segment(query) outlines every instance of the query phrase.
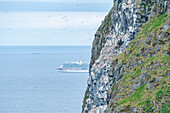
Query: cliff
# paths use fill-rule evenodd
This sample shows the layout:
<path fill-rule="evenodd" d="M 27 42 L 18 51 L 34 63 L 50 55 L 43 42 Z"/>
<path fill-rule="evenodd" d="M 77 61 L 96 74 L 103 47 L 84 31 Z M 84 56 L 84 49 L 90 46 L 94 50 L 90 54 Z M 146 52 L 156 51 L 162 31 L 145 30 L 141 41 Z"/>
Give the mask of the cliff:
<path fill-rule="evenodd" d="M 156 112 L 169 110 L 170 106 L 169 99 L 169 81 L 170 69 L 169 62 L 170 64 L 169 57 L 170 52 L 169 49 L 169 24 L 169 0 L 113 0 L 113 7 L 109 13 L 105 18 L 95 35 L 93 43 L 89 74 L 88 82 L 88 86 L 85 95 L 83 103 L 83 113 L 101 113 L 108 112 L 106 113 L 119 112 Z"/>

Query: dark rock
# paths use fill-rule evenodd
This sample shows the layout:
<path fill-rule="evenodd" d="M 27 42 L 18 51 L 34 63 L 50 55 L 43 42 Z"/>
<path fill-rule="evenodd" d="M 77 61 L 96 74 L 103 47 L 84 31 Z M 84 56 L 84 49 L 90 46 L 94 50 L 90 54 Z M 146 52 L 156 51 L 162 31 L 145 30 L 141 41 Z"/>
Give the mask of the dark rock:
<path fill-rule="evenodd" d="M 142 60 L 139 60 L 138 63 L 139 65 L 142 64 Z"/>
<path fill-rule="evenodd" d="M 135 89 L 141 86 L 141 83 L 139 79 L 138 82 L 137 80 L 133 86 L 133 89 Z"/>
<path fill-rule="evenodd" d="M 153 68 L 152 67 L 151 71 L 155 71 L 157 69 Z"/>
<path fill-rule="evenodd" d="M 152 83 L 147 83 L 150 78 L 147 71 L 153 71 L 160 67 L 160 63 L 154 64 L 150 64 L 152 69 L 148 70 L 146 65 L 144 65 L 141 70 L 145 73 L 139 73 L 139 78 L 133 78 L 133 86 L 127 86 L 131 88 L 131 92 L 126 95 L 119 95 L 119 91 L 123 86 L 119 84 L 119 80 L 121 81 L 122 78 L 126 73 L 133 74 L 133 68 L 138 66 L 142 64 L 145 60 L 146 56 L 150 57 L 151 56 L 155 56 L 157 52 L 162 51 L 163 44 L 167 44 L 165 38 L 169 35 L 166 31 L 169 27 L 169 25 L 163 25 L 162 30 L 163 32 L 158 33 L 154 31 L 154 32 L 147 36 L 146 40 L 143 40 L 144 37 L 139 37 L 140 41 L 132 44 L 136 47 L 132 49 L 134 50 L 130 50 L 125 54 L 132 56 L 127 59 L 128 63 L 124 62 L 122 64 L 118 64 L 118 60 L 112 63 L 113 58 L 125 51 L 132 39 L 134 39 L 136 35 L 140 33 L 140 27 L 147 21 L 151 18 L 156 15 L 162 14 L 164 12 L 169 9 L 166 4 L 169 4 L 164 0 L 159 1 L 153 0 L 150 2 L 146 0 L 139 1 L 137 0 L 114 0 L 114 7 L 105 18 L 95 35 L 95 38 L 93 42 L 92 53 L 90 65 L 90 76 L 88 80 L 88 97 L 85 102 L 86 102 L 83 108 L 85 113 L 92 112 L 91 109 L 105 105 L 108 105 L 108 107 L 112 107 L 111 109 L 107 108 L 108 111 L 115 112 L 118 110 L 123 110 L 126 108 L 117 108 L 118 104 L 116 102 L 120 100 L 123 97 L 128 97 L 132 95 L 135 90 L 143 84 L 147 84 L 147 89 L 150 89 L 154 87 L 154 81 L 159 82 L 161 79 L 161 77 L 155 77 L 156 81 L 155 79 Z M 128 112 L 137 112 L 137 107 L 129 107 Z M 139 45 L 141 44 L 144 43 L 144 47 L 139 51 L 135 51 L 139 49 Z M 98 108 L 97 112 L 103 113 L 103 109 Z M 116 88 L 112 93 L 111 90 L 113 84 Z M 142 54 L 144 56 L 144 60 L 138 59 Z M 144 33 L 146 34 L 150 32 L 152 28 L 150 28 Z M 166 49 L 163 53 L 169 54 Z M 170 73 L 167 70 L 167 74 L 169 77 Z M 138 110 L 142 113 L 142 108 Z M 169 64 L 165 64 L 162 66 L 166 66 Z M 133 51 L 135 54 L 131 54 Z M 125 91 L 121 91 L 122 93 Z M 151 47 L 148 49 L 146 48 Z M 136 3 L 139 2 L 139 4 Z"/>
<path fill-rule="evenodd" d="M 131 107 L 130 110 L 130 112 L 136 112 L 137 110 L 137 108 L 133 107 Z"/>
<path fill-rule="evenodd" d="M 163 26 L 163 31 L 167 31 L 169 29 L 170 23 L 167 24 Z"/>
<path fill-rule="evenodd" d="M 147 80 L 147 78 L 146 80 L 147 74 L 145 73 L 143 73 L 139 75 L 139 77 L 141 80 L 141 84 L 146 84 Z"/>
<path fill-rule="evenodd" d="M 147 83 L 147 89 L 151 89 L 154 85 L 154 83 Z"/>
<path fill-rule="evenodd" d="M 163 65 L 168 66 L 168 62 L 167 62 Z"/>
<path fill-rule="evenodd" d="M 155 109 L 154 111 L 153 109 L 153 112 L 157 112 L 158 110 L 159 109 Z"/>
<path fill-rule="evenodd" d="M 157 66 L 160 66 L 160 62 L 158 62 L 153 65 Z"/>
<path fill-rule="evenodd" d="M 156 82 L 159 82 L 162 78 L 163 77 L 160 76 L 156 77 Z"/>
<path fill-rule="evenodd" d="M 169 77 L 170 75 L 170 71 L 168 69 L 167 74 Z"/>

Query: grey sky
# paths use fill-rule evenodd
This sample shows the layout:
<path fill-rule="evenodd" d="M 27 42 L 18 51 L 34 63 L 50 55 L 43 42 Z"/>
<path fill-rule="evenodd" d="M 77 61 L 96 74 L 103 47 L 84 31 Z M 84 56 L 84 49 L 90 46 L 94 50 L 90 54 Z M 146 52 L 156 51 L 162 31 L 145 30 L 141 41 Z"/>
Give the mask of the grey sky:
<path fill-rule="evenodd" d="M 61 0 L 0 0 L 0 46 L 7 45 L 91 45 L 95 31 L 96 31 L 104 17 L 108 12 L 112 5 L 110 0 L 95 0 L 69 0 L 65 1 Z"/>
<path fill-rule="evenodd" d="M 112 3 L 112 0 L 0 0 L 1 3 L 2 1 L 9 2 L 52 2 L 65 3 Z"/>

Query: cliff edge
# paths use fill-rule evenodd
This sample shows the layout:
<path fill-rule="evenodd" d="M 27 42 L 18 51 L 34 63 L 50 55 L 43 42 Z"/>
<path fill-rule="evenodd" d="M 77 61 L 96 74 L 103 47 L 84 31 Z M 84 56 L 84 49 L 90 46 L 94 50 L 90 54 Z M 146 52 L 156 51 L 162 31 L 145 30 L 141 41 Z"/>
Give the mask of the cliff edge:
<path fill-rule="evenodd" d="M 93 43 L 91 59 L 89 73 L 89 77 L 87 82 L 88 86 L 84 97 L 82 113 L 99 113 L 128 112 L 165 112 L 169 111 L 170 106 L 169 97 L 170 71 L 169 42 L 170 40 L 169 35 L 170 31 L 169 27 L 170 23 L 169 21 L 170 7 L 168 0 L 113 0 L 113 7 L 109 13 L 105 18 L 95 35 Z"/>

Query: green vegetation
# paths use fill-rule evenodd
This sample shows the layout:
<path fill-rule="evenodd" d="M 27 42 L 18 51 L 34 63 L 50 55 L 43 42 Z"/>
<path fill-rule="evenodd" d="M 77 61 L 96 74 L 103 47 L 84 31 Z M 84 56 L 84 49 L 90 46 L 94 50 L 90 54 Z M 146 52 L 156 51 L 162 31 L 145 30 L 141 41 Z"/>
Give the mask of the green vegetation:
<path fill-rule="evenodd" d="M 168 87 L 166 87 L 162 89 L 156 93 L 156 100 L 161 101 L 163 97 L 164 98 L 167 98 L 165 97 L 169 98 L 170 94 L 170 87 L 166 86 Z M 170 110 L 170 100 L 169 100 L 163 104 L 161 110 L 160 108 L 160 113 L 168 113 Z"/>
<path fill-rule="evenodd" d="M 158 17 L 156 17 L 152 19 L 148 22 L 147 23 L 147 24 L 144 28 L 139 34 L 138 36 L 142 36 L 145 37 L 149 35 L 147 34 L 149 34 L 155 30 L 156 30 L 156 28 L 160 27 L 162 25 L 163 21 L 165 18 L 166 16 L 167 18 L 167 14 L 164 14 Z"/>
<path fill-rule="evenodd" d="M 143 93 L 142 92 L 144 91 L 145 85 L 143 85 L 135 91 L 133 95 L 121 101 L 120 100 L 120 104 L 129 103 L 127 102 L 136 101 L 140 101 L 142 98 Z"/>
<path fill-rule="evenodd" d="M 152 6 L 154 4 L 150 1 L 152 0 L 146 0 L 146 4 L 143 6 L 146 8 L 148 8 L 148 6 Z"/>
<path fill-rule="evenodd" d="M 154 31 L 156 31 L 157 33 L 158 28 L 159 28 L 164 24 L 167 22 L 170 17 L 170 16 L 167 16 L 167 14 L 163 14 L 148 21 L 146 25 L 144 25 L 144 26 L 141 30 L 141 31 L 135 39 L 131 44 L 132 45 L 128 46 L 130 47 L 125 50 L 130 52 L 131 51 L 133 52 L 126 55 L 127 54 L 123 53 L 122 54 L 117 56 L 116 58 L 120 59 L 119 60 L 118 62 L 120 63 L 122 60 L 126 62 L 125 63 L 129 61 L 129 57 L 133 56 L 134 55 L 136 56 L 139 51 L 147 51 L 145 50 L 153 45 L 150 45 L 152 43 L 153 43 L 151 40 L 149 45 L 150 46 L 146 45 L 148 46 L 144 46 L 144 42 L 143 40 L 150 34 Z M 154 60 L 155 57 L 151 57 L 153 58 L 148 58 L 148 60 L 151 59 L 149 60 Z M 135 47 L 135 44 L 138 42 L 141 44 L 137 45 L 136 46 L 138 47 Z M 141 59 L 143 58 L 142 56 Z"/>
<path fill-rule="evenodd" d="M 140 70 L 142 69 L 138 69 L 138 71 L 137 69 L 134 75 L 137 76 L 140 74 Z"/>
<path fill-rule="evenodd" d="M 162 63 L 168 62 L 170 59 L 170 55 L 166 56 L 163 56 L 161 60 L 162 60 Z"/>
<path fill-rule="evenodd" d="M 115 89 L 116 88 L 112 87 L 112 91 L 115 91 Z"/>
<path fill-rule="evenodd" d="M 83 100 L 82 111 L 84 111 L 85 103 L 86 105 L 86 100 L 88 97 L 88 90 L 86 89 L 85 95 Z"/>
<path fill-rule="evenodd" d="M 161 30 L 163 25 L 167 24 L 169 21 L 169 16 L 166 15 L 168 14 L 164 14 L 157 17 L 156 17 L 147 22 L 142 28 L 141 31 L 135 39 L 126 50 L 125 52 L 117 56 L 115 59 L 118 60 L 118 64 L 123 63 L 124 65 L 129 64 L 129 65 L 125 70 L 126 73 L 116 86 L 115 85 L 112 89 L 116 90 L 116 87 L 121 86 L 119 90 L 116 95 L 121 97 L 120 98 L 116 103 L 118 103 L 117 108 L 123 108 L 125 109 L 121 109 L 117 112 L 124 112 L 129 111 L 130 107 L 135 107 L 139 109 L 140 107 L 142 110 L 142 112 L 152 112 L 156 110 L 161 113 L 166 113 L 170 108 L 170 88 L 168 85 L 170 82 L 168 79 L 167 73 L 168 69 L 170 72 L 170 55 L 167 55 L 169 48 L 168 46 L 169 42 L 165 33 L 169 34 L 169 29 L 166 31 L 162 32 Z M 147 83 L 146 84 L 142 83 L 142 84 L 143 85 L 136 89 L 136 91 L 131 94 L 130 93 L 131 92 L 133 88 L 132 87 L 135 83 L 136 81 L 142 79 L 138 76 L 142 74 L 142 73 L 146 73 L 145 80 L 147 79 Z M 158 34 L 165 38 L 160 39 L 156 42 L 153 41 L 157 39 Z M 154 85 L 149 90 L 146 86 L 153 83 Z M 162 77 L 159 82 L 156 82 L 156 78 L 159 77 L 157 76 Z M 162 45 L 159 51 L 157 51 L 158 45 Z M 156 107 L 158 106 L 154 107 L 156 103 L 157 104 L 159 105 L 161 109 L 160 109 Z M 137 64 L 140 59 L 142 62 L 141 64 Z M 110 104 L 114 106 L 113 102 Z M 132 64 L 134 67 L 131 69 Z M 163 52 L 164 49 L 167 52 Z M 129 93 L 130 95 L 128 98 Z M 155 103 L 152 102 L 155 101 Z M 154 54 L 153 56 L 151 55 Z"/>
<path fill-rule="evenodd" d="M 162 108 L 161 108 L 159 113 L 168 113 L 170 110 L 170 101 L 169 101 L 165 104 L 163 104 Z"/>
<path fill-rule="evenodd" d="M 144 106 L 145 105 L 143 109 L 145 113 L 146 112 L 153 112 L 152 109 L 153 103 L 149 103 L 151 102 L 148 100 L 144 102 Z"/>
<path fill-rule="evenodd" d="M 158 100 L 162 99 L 163 96 L 167 96 L 170 95 L 169 92 L 170 94 L 170 86 L 169 88 L 168 86 L 160 90 L 156 93 L 156 100 Z"/>
<path fill-rule="evenodd" d="M 100 32 L 105 34 L 106 36 L 109 32 L 109 28 L 110 26 L 109 25 L 111 24 L 110 19 L 111 21 L 111 16 L 113 11 L 113 7 L 111 10 L 105 18 L 102 25 L 99 27 L 98 31 L 100 31 Z"/>
<path fill-rule="evenodd" d="M 159 15 L 162 10 L 161 8 L 162 6 L 158 7 L 159 4 L 154 3 L 150 0 L 144 0 L 140 1 L 137 1 L 136 4 L 137 13 L 139 13 L 139 22 L 145 22 L 146 17 L 144 20 L 142 16 L 148 15 L 152 18 L 140 28 L 140 32 L 131 43 L 125 52 L 115 57 L 113 61 L 112 67 L 117 68 L 119 64 L 124 68 L 120 70 L 123 76 L 118 82 L 115 86 L 113 86 L 111 91 L 112 99 L 116 99 L 113 101 L 109 101 L 112 103 L 108 103 L 113 107 L 112 110 L 113 110 L 118 108 L 118 112 L 129 112 L 131 107 L 134 107 L 142 110 L 139 112 L 154 112 L 154 109 L 161 113 L 168 112 L 170 107 L 169 98 L 170 95 L 169 90 L 170 90 L 168 85 L 170 84 L 169 79 L 167 75 L 167 71 L 170 70 L 170 56 L 166 53 L 170 53 L 168 43 L 169 45 L 169 40 L 167 37 L 169 36 L 170 30 L 164 31 L 162 30 L 162 26 L 168 23 L 170 19 L 170 16 L 166 14 Z M 99 50 L 101 45 L 105 44 L 105 36 L 110 33 L 109 29 L 111 24 L 112 24 L 111 20 L 111 16 L 114 11 L 112 11 L 118 7 L 114 4 L 113 8 L 105 18 L 102 24 L 97 31 L 101 34 L 95 41 L 95 45 Z M 150 11 L 151 7 L 154 4 L 151 12 L 156 13 L 151 15 L 147 11 Z M 84 105 L 87 98 L 87 94 L 85 94 L 83 103 Z M 145 7 L 146 13 L 141 11 Z M 167 36 L 165 36 L 165 32 L 167 32 Z M 152 15 L 157 15 L 153 18 Z M 167 52 L 163 52 L 163 50 L 166 51 Z M 159 78 L 157 81 L 157 77 Z M 157 37 L 160 36 L 161 38 Z M 158 105 L 159 107 L 155 106 Z"/>

